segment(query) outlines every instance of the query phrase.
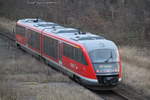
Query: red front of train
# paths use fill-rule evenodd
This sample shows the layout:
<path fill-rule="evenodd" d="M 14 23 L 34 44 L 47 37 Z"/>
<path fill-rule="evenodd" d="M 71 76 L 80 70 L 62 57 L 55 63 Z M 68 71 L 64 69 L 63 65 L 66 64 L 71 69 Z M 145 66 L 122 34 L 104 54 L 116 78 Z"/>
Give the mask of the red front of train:
<path fill-rule="evenodd" d="M 85 42 L 81 41 L 80 43 L 82 44 L 80 47 L 82 50 L 87 63 L 81 64 L 83 65 L 79 67 L 82 69 L 82 70 L 77 71 L 76 73 L 78 73 L 82 76 L 80 76 L 80 80 L 83 84 L 88 86 L 93 89 L 110 89 L 116 86 L 122 79 L 122 69 L 121 58 L 119 54 L 118 48 L 116 46 L 112 41 L 106 40 L 96 40 L 89 41 L 89 40 Z M 75 65 L 79 66 L 78 62 L 77 64 L 76 62 Z M 68 59 L 64 60 L 66 61 L 70 60 Z M 80 71 L 82 72 L 80 73 L 79 73 Z M 70 63 L 72 63 L 71 61 Z M 108 46 L 109 45 L 111 46 Z"/>

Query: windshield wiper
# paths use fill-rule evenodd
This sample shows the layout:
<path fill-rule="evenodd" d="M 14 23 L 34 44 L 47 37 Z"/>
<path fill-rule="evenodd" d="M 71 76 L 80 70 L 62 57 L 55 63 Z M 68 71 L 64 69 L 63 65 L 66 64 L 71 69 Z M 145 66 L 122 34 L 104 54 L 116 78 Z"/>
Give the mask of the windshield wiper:
<path fill-rule="evenodd" d="M 109 58 L 104 61 L 106 63 L 111 59 L 113 58 L 112 53 L 111 51 L 111 54 Z"/>

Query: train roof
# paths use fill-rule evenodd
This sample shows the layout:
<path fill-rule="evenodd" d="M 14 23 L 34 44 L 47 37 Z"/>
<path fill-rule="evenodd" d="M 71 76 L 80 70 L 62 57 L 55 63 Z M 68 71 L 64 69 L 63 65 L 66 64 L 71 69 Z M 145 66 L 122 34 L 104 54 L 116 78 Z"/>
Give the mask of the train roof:
<path fill-rule="evenodd" d="M 27 26 L 33 27 L 39 30 L 47 29 L 51 29 L 50 30 L 54 28 L 64 28 L 64 27 L 52 22 L 47 22 L 43 20 L 39 19 L 33 19 L 30 18 L 26 19 L 22 19 L 17 21 L 19 22 L 16 22 Z"/>
<path fill-rule="evenodd" d="M 59 36 L 63 38 L 68 39 L 81 44 L 85 46 L 88 50 L 89 51 L 91 51 L 94 47 L 94 49 L 97 48 L 97 49 L 100 48 L 117 48 L 115 44 L 111 41 L 110 40 L 106 40 L 104 37 L 97 35 L 95 35 L 91 33 L 86 32 L 82 32 L 77 29 L 73 28 L 66 28 L 62 26 L 52 22 L 47 22 L 43 20 L 39 19 L 34 19 L 30 18 L 32 19 L 22 19 L 17 22 L 17 23 L 22 24 L 26 26 L 34 27 L 35 28 L 39 30 L 40 31 L 45 30 L 43 31 L 49 34 L 53 34 Z"/>
<path fill-rule="evenodd" d="M 52 30 L 46 29 L 45 32 L 47 32 L 57 34 L 67 34 L 74 33 L 78 33 L 78 30 L 73 28 L 56 28 Z"/>

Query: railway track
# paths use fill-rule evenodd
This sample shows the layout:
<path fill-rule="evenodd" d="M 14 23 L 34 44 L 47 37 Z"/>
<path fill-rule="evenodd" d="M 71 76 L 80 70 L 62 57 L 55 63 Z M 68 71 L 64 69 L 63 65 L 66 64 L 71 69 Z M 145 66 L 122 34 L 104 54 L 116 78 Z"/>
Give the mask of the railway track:
<path fill-rule="evenodd" d="M 134 99 L 130 97 L 127 96 L 129 95 L 124 95 L 123 90 L 121 93 L 120 90 L 105 91 L 97 91 L 89 90 L 91 91 L 105 100 L 139 100 L 137 99 L 138 98 Z M 15 45 L 15 35 L 14 37 L 11 33 L 11 35 L 7 33 L 0 33 L 0 37 L 1 36 L 6 38 L 11 41 L 9 42 L 14 45 L 13 46 Z"/>
<path fill-rule="evenodd" d="M 8 33 L 4 33 L 0 32 L 0 35 L 5 37 L 9 39 L 10 40 L 15 42 L 15 35 Z"/>
<path fill-rule="evenodd" d="M 118 93 L 112 90 L 102 91 L 96 91 L 92 90 L 92 92 L 93 92 L 104 99 L 105 100 L 132 100 L 128 98 L 128 97 Z"/>

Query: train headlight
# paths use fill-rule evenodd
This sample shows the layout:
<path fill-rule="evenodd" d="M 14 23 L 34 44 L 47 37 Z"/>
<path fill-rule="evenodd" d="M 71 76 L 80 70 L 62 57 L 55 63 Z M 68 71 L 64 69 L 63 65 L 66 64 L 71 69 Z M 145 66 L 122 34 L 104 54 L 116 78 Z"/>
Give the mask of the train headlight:
<path fill-rule="evenodd" d="M 119 72 L 119 67 L 115 67 L 117 68 L 114 68 L 114 72 Z"/>

